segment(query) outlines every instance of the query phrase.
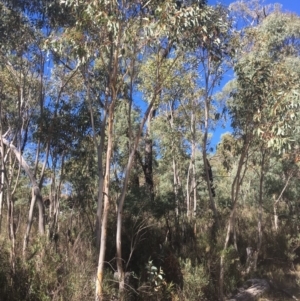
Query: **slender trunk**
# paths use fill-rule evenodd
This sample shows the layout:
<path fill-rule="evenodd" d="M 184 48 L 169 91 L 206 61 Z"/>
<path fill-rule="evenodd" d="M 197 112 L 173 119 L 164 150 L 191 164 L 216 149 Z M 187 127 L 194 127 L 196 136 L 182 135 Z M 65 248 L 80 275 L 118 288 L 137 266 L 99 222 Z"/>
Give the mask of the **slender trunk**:
<path fill-rule="evenodd" d="M 30 205 L 30 209 L 29 211 L 27 224 L 26 231 L 24 238 L 23 249 L 23 255 L 25 255 L 25 252 L 29 241 L 30 233 L 33 221 L 33 213 L 35 204 L 37 201 L 39 212 L 39 220 L 38 225 L 40 234 L 44 235 L 45 231 L 44 214 L 44 206 L 41 195 L 40 190 L 38 186 L 36 186 L 32 188 L 32 196 Z"/>
<path fill-rule="evenodd" d="M 41 195 L 40 188 L 34 176 L 25 160 L 21 154 L 16 147 L 7 140 L 6 139 L 2 137 L 2 139 L 3 143 L 9 147 L 14 153 L 21 166 L 22 166 L 30 180 L 32 185 L 32 198 L 30 207 L 27 227 L 25 237 L 24 236 L 23 253 L 24 253 L 27 246 L 28 241 L 33 219 L 33 210 L 36 200 L 38 204 L 39 214 L 39 233 L 43 235 L 45 233 L 45 229 L 44 214 L 45 216 L 44 206 Z M 40 184 L 41 184 L 43 176 L 42 174 Z M 46 164 L 47 159 L 46 157 L 45 162 Z M 44 170 L 45 165 L 44 163 L 43 170 Z"/>
<path fill-rule="evenodd" d="M 2 140 L 3 134 L 2 115 L 2 105 L 0 101 L 0 146 L 1 164 L 1 168 L 0 187 L 0 232 L 1 234 L 2 226 L 2 212 L 3 204 L 4 192 L 5 174 L 5 163 L 4 144 Z"/>
<path fill-rule="evenodd" d="M 96 237 L 96 245 L 98 249 L 100 247 L 101 233 L 101 220 L 103 204 L 103 190 L 104 180 L 103 167 L 103 163 L 102 163 L 104 147 L 105 135 L 106 113 L 101 124 L 101 132 L 100 143 L 97 147 L 98 169 L 98 189 L 97 204 L 96 223 L 95 227 Z"/>
<path fill-rule="evenodd" d="M 274 196 L 274 202 L 273 206 L 274 214 L 274 226 L 276 233 L 278 230 L 278 215 L 277 208 L 278 210 L 278 205 L 281 199 L 284 192 L 288 186 L 289 182 L 293 175 L 293 172 L 291 172 L 288 177 L 286 181 L 285 185 L 282 190 L 280 194 L 276 200 L 275 193 Z"/>
<path fill-rule="evenodd" d="M 194 218 L 196 216 L 197 204 L 197 194 L 196 175 L 196 168 L 195 164 L 196 154 L 196 116 L 195 118 L 196 103 L 194 99 L 193 102 L 193 108 L 191 114 L 191 122 L 190 126 L 191 130 L 191 159 L 192 177 L 192 181 L 193 201 L 193 214 Z"/>
<path fill-rule="evenodd" d="M 257 262 L 259 254 L 261 249 L 262 241 L 262 213 L 263 207 L 262 209 L 263 195 L 263 187 L 265 172 L 264 173 L 265 164 L 266 150 L 262 150 L 262 158 L 260 166 L 260 177 L 259 194 L 258 205 L 259 203 L 258 214 L 258 234 L 257 249 L 255 253 L 254 254 L 254 265 L 253 267 L 255 272 L 257 269 Z"/>
<path fill-rule="evenodd" d="M 55 178 L 55 174 L 54 170 L 52 170 L 51 181 L 49 197 L 50 202 L 49 207 L 49 218 L 52 218 L 53 214 L 54 216 L 54 211 L 56 200 L 56 190 L 55 185 L 56 187 Z"/>
<path fill-rule="evenodd" d="M 218 214 L 215 203 L 212 188 L 212 184 L 210 178 L 210 168 L 209 163 L 207 158 L 206 147 L 207 136 L 208 132 L 204 134 L 205 139 L 204 137 L 203 142 L 204 140 L 203 147 L 203 153 L 202 151 L 204 167 L 205 174 L 205 178 L 209 195 L 210 205 L 212 212 L 213 210 L 214 218 L 214 223 L 219 229 L 219 223 Z M 204 146 L 205 144 L 205 148 Z"/>
<path fill-rule="evenodd" d="M 219 223 L 218 214 L 213 196 L 211 183 L 209 173 L 209 169 L 207 157 L 207 147 L 208 137 L 209 125 L 210 103 L 211 99 L 209 95 L 209 82 L 211 74 L 210 73 L 210 61 L 209 59 L 207 68 L 204 66 L 206 70 L 205 85 L 205 91 L 204 112 L 204 133 L 203 138 L 202 153 L 204 166 L 205 178 L 209 195 L 210 205 L 212 212 L 213 210 L 214 220 L 214 229 L 215 227 L 219 228 Z"/>
<path fill-rule="evenodd" d="M 44 219 L 45 215 L 44 206 L 41 194 L 39 185 L 38 185 L 35 177 L 18 149 L 12 144 L 3 137 L 2 138 L 1 143 L 6 145 L 13 151 L 16 157 L 19 162 L 20 166 L 22 166 L 30 180 L 32 185 L 32 199 L 30 207 L 27 227 L 24 239 L 23 250 L 23 255 L 25 255 L 25 250 L 27 246 L 28 242 L 33 219 L 33 210 L 36 200 L 38 204 L 39 218 L 38 226 L 39 224 L 39 233 L 43 235 L 45 232 L 45 223 Z M 7 178 L 7 196 L 9 200 L 8 202 L 9 222 L 10 227 L 9 232 L 11 237 L 13 237 L 12 233 L 14 233 L 13 224 L 13 209 L 14 205 L 12 199 L 12 194 L 10 191 L 10 184 Z M 40 186 L 42 182 L 48 154 L 49 148 L 47 150 L 46 159 L 44 165 L 42 169 L 42 173 L 40 182 Z M 5 173 L 3 177 L 5 178 Z M 3 151 L 3 145 L 2 146 Z"/>
<path fill-rule="evenodd" d="M 150 199 L 152 202 L 154 199 L 154 193 L 153 172 L 153 144 L 151 130 L 151 122 L 155 115 L 155 110 L 152 108 L 147 119 L 147 126 L 145 142 L 145 160 L 144 167 L 145 179 L 148 190 L 149 191 Z"/>
<path fill-rule="evenodd" d="M 188 169 L 186 184 L 186 199 L 187 215 L 188 220 L 190 217 L 190 171 L 192 167 L 192 162 L 190 161 Z"/>
<path fill-rule="evenodd" d="M 274 199 L 273 209 L 274 215 L 274 226 L 275 232 L 278 232 L 279 227 L 278 226 L 278 210 L 277 212 L 278 208 L 278 202 L 277 202 L 275 194 L 273 195 Z"/>
<path fill-rule="evenodd" d="M 166 54 L 161 57 L 157 56 L 159 60 L 157 66 L 157 84 L 155 88 L 153 96 L 141 122 L 140 126 L 131 150 L 125 170 L 124 180 L 122 190 L 118 200 L 117 207 L 117 220 L 116 243 L 116 249 L 117 257 L 116 261 L 117 265 L 118 276 L 120 280 L 119 285 L 119 291 L 121 298 L 123 298 L 124 280 L 124 271 L 122 257 L 122 240 L 121 236 L 122 230 L 122 217 L 125 197 L 127 190 L 130 173 L 140 138 L 145 124 L 148 119 L 150 114 L 153 114 L 153 106 L 157 97 L 162 90 L 162 85 L 165 78 L 162 78 L 159 69 L 161 63 L 164 58 L 166 58 L 171 46 L 169 45 L 165 50 Z M 175 58 L 172 63 L 169 69 L 171 69 L 177 58 Z M 151 159 L 152 161 L 152 154 Z M 165 73 L 168 74 L 168 72 Z"/>
<path fill-rule="evenodd" d="M 176 162 L 174 156 L 173 157 L 172 163 L 173 169 L 173 184 L 174 188 L 175 204 L 175 213 L 177 218 L 179 215 L 179 208 L 178 193 L 178 189 L 179 185 L 178 180 L 178 175 L 177 171 Z"/>
<path fill-rule="evenodd" d="M 233 231 L 233 242 L 235 250 L 238 252 L 237 241 L 237 234 L 235 224 L 236 219 L 234 215 Z"/>
<path fill-rule="evenodd" d="M 7 196 L 7 206 L 8 210 L 7 211 L 7 215 L 8 229 L 9 237 L 11 244 L 10 258 L 11 266 L 13 274 L 15 273 L 15 236 L 14 217 L 14 203 L 13 198 L 10 191 L 9 183 L 7 183 L 6 198 Z"/>
<path fill-rule="evenodd" d="M 90 97 L 90 81 L 88 75 L 86 86 L 87 84 L 87 99 L 90 115 L 91 124 L 93 133 L 93 139 L 94 145 L 97 155 L 97 163 L 98 185 L 97 208 L 95 228 L 95 232 L 96 246 L 98 248 L 100 247 L 101 231 L 101 222 L 103 202 L 103 186 L 104 182 L 103 165 L 103 154 L 105 139 L 105 135 L 106 123 L 107 113 L 104 109 L 104 115 L 101 123 L 100 130 L 100 143 L 98 144 L 96 131 L 94 119 L 94 112 L 92 104 Z"/>
<path fill-rule="evenodd" d="M 104 205 L 102 219 L 101 230 L 101 234 L 99 256 L 97 273 L 96 290 L 96 300 L 103 300 L 103 293 L 102 289 L 103 281 L 104 265 L 106 248 L 107 232 L 107 225 L 109 209 L 110 206 L 109 201 L 110 176 L 110 169 L 112 153 L 113 143 L 113 130 L 114 108 L 114 99 L 109 107 L 108 124 L 108 137 L 106 159 L 106 168 L 103 189 L 104 201 Z"/>
<path fill-rule="evenodd" d="M 246 163 L 245 160 L 247 156 L 250 144 L 250 140 L 246 140 L 240 157 L 237 170 L 236 175 L 232 184 L 231 191 L 232 208 L 227 225 L 225 240 L 223 250 L 221 254 L 220 261 L 220 265 L 219 288 L 219 300 L 222 301 L 224 300 L 224 286 L 225 264 L 225 257 L 226 251 L 229 245 L 230 239 L 234 231 L 233 230 L 235 226 L 235 219 L 236 211 L 240 189 L 245 175 L 246 169 L 246 165 L 243 172 L 243 167 Z"/>
<path fill-rule="evenodd" d="M 1 169 L 0 186 L 0 232 L 1 234 L 2 226 L 2 209 L 3 205 L 4 189 L 4 166 L 5 165 L 1 164 Z"/>
<path fill-rule="evenodd" d="M 3 204 L 4 192 L 5 174 L 5 166 L 4 151 L 4 147 L 2 141 L 1 142 L 1 168 L 0 187 L 0 232 L 1 234 L 2 226 L 2 212 Z"/>
<path fill-rule="evenodd" d="M 177 219 L 176 219 L 178 222 L 179 212 L 179 203 L 178 190 L 181 185 L 178 173 L 177 163 L 175 158 L 176 148 L 176 144 L 173 139 L 172 141 L 173 159 L 172 163 L 173 169 L 173 183 L 174 187 L 175 203 L 176 207 L 175 208 L 175 214 Z M 174 128 L 174 124 L 173 107 L 173 103 L 168 105 L 170 105 L 170 112 L 169 114 L 170 118 L 168 118 L 169 120 L 170 127 L 173 132 Z"/>
<path fill-rule="evenodd" d="M 116 238 L 117 268 L 119 280 L 119 290 L 122 298 L 124 287 L 124 272 L 122 256 L 122 240 L 121 236 L 122 230 L 122 217 L 125 198 L 131 169 L 134 158 L 136 151 L 142 132 L 143 128 L 148 117 L 152 109 L 153 104 L 156 98 L 154 97 L 144 115 L 144 117 L 140 125 L 139 131 L 136 136 L 135 141 L 132 148 L 125 171 L 124 181 L 121 193 L 118 201 L 117 216 L 117 229 Z"/>
<path fill-rule="evenodd" d="M 3 185 L 1 188 L 1 202 L 3 201 L 4 193 L 4 184 L 6 184 L 6 189 L 7 211 L 7 231 L 9 239 L 11 243 L 10 248 L 11 246 L 10 253 L 10 260 L 11 268 L 13 275 L 15 272 L 15 238 L 14 215 L 14 203 L 11 190 L 12 184 L 13 173 L 14 167 L 12 163 L 12 159 L 11 152 L 8 152 L 4 157 L 4 145 L 1 139 L 1 164 L 3 168 L 1 178 L 1 184 Z M 8 167 L 7 169 L 4 162 L 8 161 Z"/>
<path fill-rule="evenodd" d="M 193 200 L 193 214 L 194 218 L 196 216 L 197 204 L 197 191 L 196 178 L 196 174 L 195 157 L 195 152 L 196 148 L 195 144 L 195 140 L 193 137 L 192 146 L 192 182 Z"/>
<path fill-rule="evenodd" d="M 106 91 L 106 98 L 105 107 L 108 112 L 107 147 L 106 157 L 105 176 L 103 180 L 103 194 L 99 191 L 98 199 L 97 218 L 99 224 L 102 210 L 102 202 L 101 197 L 103 197 L 103 209 L 101 226 L 100 237 L 100 247 L 97 271 L 96 288 L 96 293 L 95 295 L 96 301 L 103 301 L 103 284 L 104 264 L 106 248 L 107 234 L 107 225 L 109 210 L 110 169 L 113 145 L 113 129 L 115 104 L 118 93 L 116 83 L 118 72 L 118 62 L 120 46 L 121 31 L 119 31 L 116 43 L 114 43 L 112 34 L 108 35 L 112 46 L 110 48 L 108 70 L 108 77 Z M 102 156 L 99 152 L 103 146 L 100 142 L 98 154 L 98 168 L 101 169 Z M 104 133 L 101 132 L 101 141 L 104 145 Z M 100 190 L 101 188 L 101 170 L 97 170 L 100 172 L 99 183 Z M 104 132 L 104 126 L 100 129 Z M 111 101 L 109 105 L 109 97 Z M 102 123 L 103 126 L 106 125 Z"/>
<path fill-rule="evenodd" d="M 59 179 L 58 185 L 56 185 L 56 175 L 55 171 L 56 167 L 54 166 L 57 164 L 53 164 L 54 168 L 52 172 L 52 179 L 50 195 L 50 201 L 49 216 L 51 219 L 51 223 L 49 223 L 50 229 L 51 238 L 54 238 L 59 229 L 58 221 L 59 211 L 59 205 L 61 194 L 61 188 L 63 176 L 64 166 L 65 155 L 63 151 L 61 158 L 60 174 Z"/>
<path fill-rule="evenodd" d="M 194 113 L 192 113 L 191 124 L 191 132 L 192 136 L 191 147 L 191 156 L 190 163 L 188 168 L 187 181 L 186 187 L 187 205 L 187 216 L 189 220 L 191 216 L 192 215 L 191 208 L 193 208 L 193 216 L 197 215 L 196 214 L 197 198 L 196 180 L 195 159 L 196 146 L 195 135 L 195 122 Z M 191 194 L 192 192 L 193 200 L 193 207 L 191 204 Z"/>
<path fill-rule="evenodd" d="M 51 182 L 50 194 L 49 198 L 50 200 L 49 213 L 49 217 L 52 223 L 50 231 L 50 238 L 52 239 L 55 237 L 57 221 L 56 216 L 57 200 L 58 202 L 56 191 L 56 182 L 55 178 L 56 178 L 55 172 L 55 168 L 54 167 L 52 171 Z"/>

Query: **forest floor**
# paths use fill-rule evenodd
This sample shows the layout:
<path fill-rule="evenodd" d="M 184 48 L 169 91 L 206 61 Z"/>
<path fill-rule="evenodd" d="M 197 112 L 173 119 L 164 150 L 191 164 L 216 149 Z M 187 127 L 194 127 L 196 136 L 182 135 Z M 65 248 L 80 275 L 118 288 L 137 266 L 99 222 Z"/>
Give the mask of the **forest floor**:
<path fill-rule="evenodd" d="M 259 299 L 259 301 L 277 301 L 300 300 L 300 264 L 295 265 L 282 267 L 275 266 L 272 268 L 269 267 L 268 271 L 266 274 L 266 278 L 269 280 L 271 288 L 269 292 Z"/>
<path fill-rule="evenodd" d="M 278 264 L 278 261 L 277 264 L 268 264 L 260 267 L 258 273 L 262 276 L 249 279 L 238 289 L 236 294 L 228 299 L 231 301 L 277 301 L 300 300 L 300 264 L 294 265 L 295 264 L 290 265 Z"/>

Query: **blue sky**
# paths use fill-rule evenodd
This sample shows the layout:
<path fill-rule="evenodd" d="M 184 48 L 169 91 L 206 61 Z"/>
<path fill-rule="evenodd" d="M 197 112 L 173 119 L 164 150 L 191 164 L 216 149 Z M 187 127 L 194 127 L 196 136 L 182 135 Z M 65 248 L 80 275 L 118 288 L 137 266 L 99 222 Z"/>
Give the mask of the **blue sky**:
<path fill-rule="evenodd" d="M 278 3 L 282 5 L 282 11 L 287 12 L 293 12 L 299 14 L 300 14 L 300 1 L 298 0 L 278 0 L 280 1 L 261 0 L 262 5 L 263 4 L 271 4 Z M 223 133 L 231 131 L 230 122 L 229 120 L 225 128 L 217 128 L 212 134 L 211 144 L 210 146 L 214 148 L 215 150 L 215 148 L 220 141 L 221 136 Z M 220 3 L 226 6 L 236 1 L 228 0 L 209 0 L 206 2 L 210 5 L 214 5 L 218 3 Z M 232 72 L 228 72 L 228 73 L 224 75 L 224 78 L 222 82 L 224 84 L 234 77 Z"/>
<path fill-rule="evenodd" d="M 279 3 L 283 6 L 282 7 L 283 11 L 286 11 L 299 13 L 300 11 L 300 4 L 299 0 L 284 0 L 274 1 L 267 0 L 263 1 L 264 4 Z M 213 0 L 208 0 L 208 4 L 211 5 L 213 5 L 217 3 L 220 3 L 224 5 L 228 5 L 235 1 L 229 0 L 217 0 L 219 1 Z"/>

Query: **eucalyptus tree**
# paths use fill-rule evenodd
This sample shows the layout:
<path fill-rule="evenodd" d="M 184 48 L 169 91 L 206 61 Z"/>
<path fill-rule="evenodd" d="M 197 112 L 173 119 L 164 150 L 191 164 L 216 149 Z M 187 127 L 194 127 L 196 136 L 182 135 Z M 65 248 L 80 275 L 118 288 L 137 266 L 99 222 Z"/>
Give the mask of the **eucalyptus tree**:
<path fill-rule="evenodd" d="M 229 43 L 231 23 L 227 16 L 227 11 L 223 6 L 209 7 L 204 15 L 203 13 L 194 26 L 187 37 L 182 39 L 186 46 L 187 56 L 193 57 L 193 68 L 198 72 L 197 85 L 198 89 L 203 91 L 199 95 L 195 105 L 203 109 L 203 114 L 198 121 L 196 117 L 196 122 L 203 123 L 203 133 L 201 145 L 206 184 L 209 198 L 210 207 L 214 214 L 215 225 L 219 224 L 217 211 L 214 199 L 214 192 L 211 184 L 209 168 L 210 168 L 207 158 L 207 150 L 209 143 L 209 132 L 213 127 L 213 118 L 220 109 L 214 107 L 216 103 L 214 96 L 217 87 L 227 69 L 226 63 L 232 55 L 232 48 Z M 202 30 L 199 32 L 199 27 Z"/>
<path fill-rule="evenodd" d="M 69 59 L 63 56 L 66 49 L 73 59 L 71 66 L 80 70 L 85 88 L 83 91 L 90 110 L 94 141 L 98 155 L 98 167 L 99 185 L 97 219 L 96 227 L 99 233 L 101 221 L 101 236 L 97 234 L 97 240 L 101 239 L 96 286 L 96 298 L 103 298 L 102 285 L 106 238 L 110 199 L 110 172 L 113 147 L 113 138 L 114 118 L 116 103 L 119 98 L 127 98 L 131 107 L 133 91 L 136 84 L 136 77 L 138 73 L 141 55 L 147 54 L 145 49 L 150 45 L 157 54 L 162 47 L 157 47 L 161 44 L 159 31 L 164 29 L 156 13 L 161 14 L 168 9 L 168 2 L 162 4 L 156 8 L 155 14 L 151 14 L 156 4 L 148 2 L 143 5 L 133 2 L 114 3 L 110 1 L 87 3 L 83 1 L 61 1 L 61 6 L 71 10 L 76 20 L 76 24 L 65 29 L 60 37 L 49 41 L 48 46 L 67 63 Z M 129 159 L 125 173 L 123 187 L 118 206 L 117 233 L 117 264 L 121 287 L 124 277 L 121 254 L 121 243 L 122 213 L 129 175 L 134 154 L 137 147 L 143 126 L 161 89 L 162 77 L 159 73 L 154 82 L 154 86 L 147 109 L 142 119 L 140 127 L 131 144 Z M 100 130 L 100 140 L 96 135 L 93 106 L 97 100 L 97 107 L 102 111 Z M 102 160 L 102 155 L 106 139 L 107 139 L 106 148 L 105 170 L 103 173 Z M 162 59 L 161 55 L 152 55 L 154 64 L 160 65 Z M 102 211 L 102 198 L 104 198 L 104 207 Z M 131 127 L 128 133 L 132 133 Z"/>
<path fill-rule="evenodd" d="M 5 98 L 2 98 L 2 112 L 4 120 L 5 116 L 11 116 L 6 120 L 10 120 L 8 124 L 3 123 L 7 128 L 5 132 L 2 126 L 2 141 L 19 162 L 19 169 L 23 168 L 31 182 L 32 188 L 32 198 L 29 213 L 27 228 L 24 239 L 24 251 L 27 244 L 33 219 L 33 209 L 36 201 L 39 209 L 39 231 L 42 235 L 45 231 L 44 216 L 44 206 L 42 201 L 41 190 L 43 183 L 47 159 L 49 152 L 49 143 L 45 144 L 45 159 L 41 173 L 37 176 L 37 167 L 41 158 L 39 149 L 42 146 L 38 144 L 35 161 L 30 163 L 25 160 L 26 148 L 28 140 L 33 138 L 31 130 L 31 122 L 37 118 L 37 115 L 42 114 L 45 99 L 44 88 L 44 70 L 45 54 L 42 50 L 42 44 L 43 38 L 39 27 L 35 24 L 31 23 L 30 14 L 33 10 L 22 11 L 18 1 L 14 5 L 9 1 L 1 3 L 1 33 L 2 45 L 0 54 L 1 56 L 2 75 L 6 74 L 7 77 L 1 77 L 4 81 L 9 79 L 12 83 L 6 83 L 2 92 Z M 19 26 L 17 31 L 14 26 Z M 1 156 L 5 157 L 3 151 Z"/>
<path fill-rule="evenodd" d="M 268 211 L 272 213 L 271 217 L 273 228 L 277 234 L 280 230 L 280 217 L 284 218 L 289 217 L 291 221 L 297 223 L 297 219 L 293 219 L 297 211 L 297 185 L 296 183 L 298 179 L 299 175 L 299 167 L 297 163 L 294 158 L 289 156 L 289 154 L 281 154 L 275 153 L 270 160 L 270 166 L 269 170 L 267 170 L 265 178 L 265 189 L 266 193 L 269 197 L 269 202 L 265 204 L 267 207 Z"/>
<path fill-rule="evenodd" d="M 154 49 L 154 53 L 151 50 L 149 58 L 146 62 L 147 74 L 142 72 L 146 69 L 143 67 L 139 76 L 146 85 L 142 85 L 143 93 L 149 101 L 149 105 L 141 122 L 139 131 L 135 139 L 132 150 L 129 157 L 127 166 L 124 177 L 124 182 L 118 204 L 117 242 L 117 266 L 120 279 L 120 288 L 122 292 L 122 289 L 124 273 L 122 265 L 121 238 L 122 214 L 129 176 L 136 149 L 143 129 L 144 124 L 152 109 L 152 107 L 157 105 L 159 101 L 159 96 L 163 96 L 165 85 L 180 75 L 172 70 L 176 70 L 176 65 L 178 58 L 182 55 L 186 45 L 178 41 L 186 31 L 192 28 L 201 32 L 202 28 L 198 22 L 206 20 L 204 16 L 209 16 L 213 14 L 213 10 L 200 6 L 196 3 L 189 6 L 178 8 L 174 3 L 166 1 L 160 6 L 156 7 L 155 16 L 150 25 L 154 26 L 159 34 L 156 47 L 150 44 L 150 48 Z M 161 42 L 162 38 L 166 39 L 162 45 Z M 149 89 L 149 82 L 152 86 L 152 89 Z M 174 29 L 174 22 L 176 26 Z"/>
<path fill-rule="evenodd" d="M 275 9 L 270 15 L 263 14 L 265 18 L 255 26 L 251 25 L 245 29 L 240 37 L 235 38 L 241 46 L 237 49 L 234 68 L 236 75 L 236 79 L 231 92 L 231 99 L 229 106 L 232 119 L 232 125 L 244 145 L 241 152 L 239 168 L 232 186 L 232 209 L 228 224 L 224 247 L 224 251 L 227 249 L 234 225 L 235 214 L 238 202 L 240 189 L 246 170 L 246 165 L 250 147 L 260 146 L 263 154 L 269 148 L 280 150 L 292 148 L 293 142 L 293 137 L 298 130 L 298 125 L 295 119 L 297 114 L 295 110 L 299 105 L 299 43 L 299 17 L 291 14 L 284 14 Z M 221 255 L 220 287 L 220 299 L 223 299 L 224 255 Z M 262 169 L 260 174 L 263 178 L 264 173 Z M 261 225 L 257 229 L 261 234 Z M 262 220 L 258 220 L 259 226 Z"/>
<path fill-rule="evenodd" d="M 178 61 L 174 69 L 174 75 L 165 84 L 158 109 L 157 117 L 154 121 L 153 125 L 155 138 L 157 143 L 158 152 L 162 158 L 159 161 L 161 166 L 159 174 L 168 166 L 172 166 L 172 183 L 176 206 L 176 217 L 184 211 L 189 219 L 193 211 L 195 215 L 197 204 L 197 188 L 196 177 L 200 176 L 201 172 L 196 174 L 196 166 L 195 161 L 196 149 L 200 147 L 199 141 L 202 137 L 200 122 L 203 107 L 197 101 L 202 95 L 202 91 L 197 85 L 197 72 L 190 66 L 194 59 L 183 56 Z M 161 181 L 162 192 L 165 190 L 166 183 Z M 186 204 L 182 205 L 184 197 Z M 187 161 L 190 156 L 189 163 Z"/>

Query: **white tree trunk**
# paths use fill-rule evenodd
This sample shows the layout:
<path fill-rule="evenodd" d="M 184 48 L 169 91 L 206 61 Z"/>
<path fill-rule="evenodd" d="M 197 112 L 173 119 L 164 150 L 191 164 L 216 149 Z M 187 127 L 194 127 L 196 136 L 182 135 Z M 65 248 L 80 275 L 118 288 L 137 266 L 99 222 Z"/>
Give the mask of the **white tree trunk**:
<path fill-rule="evenodd" d="M 278 211 L 278 205 L 281 199 L 284 192 L 287 188 L 291 178 L 292 178 L 293 174 L 293 172 L 291 172 L 288 176 L 288 177 L 284 186 L 280 194 L 276 200 L 275 194 L 274 197 L 274 202 L 273 206 L 274 214 L 274 225 L 275 231 L 278 231 L 279 226 L 278 225 L 278 214 L 277 209 Z"/>
<path fill-rule="evenodd" d="M 102 289 L 105 257 L 106 250 L 107 230 L 107 225 L 109 210 L 109 199 L 110 177 L 110 166 L 112 154 L 113 142 L 113 130 L 114 108 L 114 100 L 110 105 L 109 109 L 108 122 L 109 122 L 108 127 L 108 137 L 106 159 L 106 168 L 103 189 L 104 201 L 104 205 L 102 218 L 101 229 L 100 237 L 101 237 L 97 272 L 96 289 L 96 301 L 100 301 L 103 300 L 103 293 Z"/>
<path fill-rule="evenodd" d="M 37 202 L 39 211 L 39 233 L 43 235 L 45 232 L 45 227 L 44 216 L 45 212 L 44 210 L 44 206 L 39 186 L 36 179 L 30 169 L 26 161 L 15 146 L 9 142 L 9 141 L 2 137 L 2 140 L 4 144 L 12 150 L 20 164 L 25 171 L 30 180 L 32 187 L 32 198 L 29 213 L 26 231 L 24 239 L 23 250 L 23 254 L 25 251 L 29 238 L 31 228 L 33 219 L 33 210 L 35 203 L 36 202 Z"/>
<path fill-rule="evenodd" d="M 245 174 L 247 168 L 245 167 L 243 172 L 243 165 L 246 164 L 245 159 L 247 156 L 250 145 L 250 140 L 246 140 L 239 160 L 237 171 L 234 180 L 232 184 L 231 191 L 232 207 L 227 226 L 225 240 L 223 250 L 220 257 L 220 265 L 219 288 L 219 300 L 222 301 L 224 300 L 224 286 L 225 264 L 225 254 L 227 249 L 229 245 L 231 235 L 233 234 L 233 230 L 235 226 L 235 217 L 239 194 L 240 190 Z"/>
<path fill-rule="evenodd" d="M 117 268 L 119 280 L 119 289 L 121 296 L 123 292 L 125 283 L 124 282 L 124 272 L 122 256 L 122 240 L 121 236 L 122 230 L 122 217 L 125 198 L 126 193 L 131 169 L 137 147 L 146 121 L 152 109 L 155 100 L 154 96 L 146 111 L 140 125 L 139 131 L 136 136 L 131 152 L 129 156 L 127 166 L 126 165 L 124 180 L 122 190 L 118 201 L 117 216 L 117 223 L 116 242 L 117 264 Z"/>

